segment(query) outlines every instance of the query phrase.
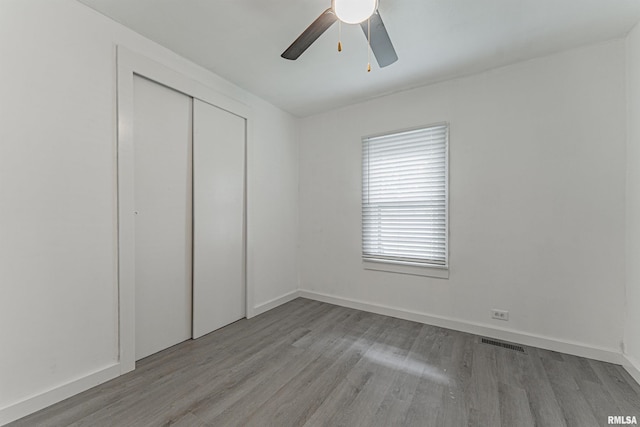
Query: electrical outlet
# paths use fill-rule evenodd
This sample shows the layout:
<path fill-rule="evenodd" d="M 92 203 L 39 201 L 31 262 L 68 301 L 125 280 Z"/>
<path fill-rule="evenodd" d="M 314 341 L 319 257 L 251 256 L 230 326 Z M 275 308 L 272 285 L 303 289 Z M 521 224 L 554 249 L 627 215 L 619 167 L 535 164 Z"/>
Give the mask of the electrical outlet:
<path fill-rule="evenodd" d="M 492 318 L 500 320 L 507 321 L 509 320 L 509 312 L 505 310 L 493 309 L 492 308 L 491 314 Z"/>

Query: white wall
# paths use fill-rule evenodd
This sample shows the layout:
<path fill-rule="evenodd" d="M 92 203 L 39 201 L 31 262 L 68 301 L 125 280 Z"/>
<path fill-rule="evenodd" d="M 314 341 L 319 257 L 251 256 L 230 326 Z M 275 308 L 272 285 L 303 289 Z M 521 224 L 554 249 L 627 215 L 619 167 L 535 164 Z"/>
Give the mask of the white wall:
<path fill-rule="evenodd" d="M 254 132 L 256 141 L 248 152 L 250 193 L 248 200 L 251 226 L 250 243 L 248 257 L 248 279 L 257 284 L 254 290 L 254 299 L 257 312 L 265 311 L 284 301 L 281 297 L 292 298 L 291 292 L 297 291 L 299 280 L 298 233 L 298 146 L 297 121 L 291 116 L 260 100 L 255 100 L 253 104 L 255 109 L 261 113 L 254 115 Z"/>
<path fill-rule="evenodd" d="M 0 423 L 47 403 L 63 388 L 114 364 L 117 358 L 116 156 L 116 45 L 122 45 L 165 64 L 225 94 L 249 105 L 254 113 L 253 137 L 248 148 L 248 277 L 254 287 L 254 304 L 258 306 L 297 289 L 297 154 L 295 118 L 82 5 L 71 0 L 1 0 L 0 11 L 0 326 Z"/>
<path fill-rule="evenodd" d="M 640 382 L 640 25 L 637 25 L 627 38 L 627 103 L 628 107 L 627 126 L 628 131 L 627 142 L 627 169 L 626 242 L 626 282 L 627 286 L 626 293 L 625 352 L 628 359 L 634 365 L 630 371 L 635 374 L 636 379 Z"/>
<path fill-rule="evenodd" d="M 392 95 L 304 119 L 301 124 L 300 173 L 301 282 L 302 294 L 342 303 L 403 314 L 471 331 L 478 331 L 607 359 L 619 358 L 623 324 L 625 211 L 625 42 L 617 40 L 530 61 L 469 77 Z M 363 270 L 360 259 L 361 136 L 440 122 L 450 122 L 450 276 L 449 280 Z M 510 310 L 510 321 L 491 320 L 489 311 L 493 308 Z"/>

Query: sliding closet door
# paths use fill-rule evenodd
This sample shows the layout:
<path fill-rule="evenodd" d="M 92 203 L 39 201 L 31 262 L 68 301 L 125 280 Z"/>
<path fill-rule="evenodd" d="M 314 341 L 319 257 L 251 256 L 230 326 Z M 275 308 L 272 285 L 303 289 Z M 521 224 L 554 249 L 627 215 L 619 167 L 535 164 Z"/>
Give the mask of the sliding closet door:
<path fill-rule="evenodd" d="M 192 98 L 166 87 L 140 77 L 134 77 L 134 142 L 135 240 L 135 354 L 137 360 L 191 338 L 192 302 L 192 179 L 191 174 Z"/>
<path fill-rule="evenodd" d="M 193 171 L 194 175 L 194 275 L 193 338 L 199 337 L 223 326 L 245 317 L 244 250 L 244 197 L 245 119 L 201 101 L 194 99 Z"/>

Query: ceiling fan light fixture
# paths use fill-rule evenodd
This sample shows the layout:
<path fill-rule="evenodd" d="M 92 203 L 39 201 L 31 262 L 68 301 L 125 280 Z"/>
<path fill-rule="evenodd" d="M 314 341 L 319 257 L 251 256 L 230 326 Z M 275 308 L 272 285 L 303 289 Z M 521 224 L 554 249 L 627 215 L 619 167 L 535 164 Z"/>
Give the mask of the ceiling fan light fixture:
<path fill-rule="evenodd" d="M 296 60 L 328 29 L 337 21 L 339 26 L 341 22 L 359 24 L 365 35 L 368 43 L 368 57 L 374 54 L 380 68 L 390 65 L 399 60 L 378 10 L 378 0 L 332 0 L 331 6 L 321 13 L 280 56 L 289 60 Z M 338 50 L 342 47 L 339 41 Z M 359 6 L 363 9 L 356 10 Z M 340 36 L 340 27 L 338 31 Z"/>
<path fill-rule="evenodd" d="M 340 21 L 349 24 L 358 24 L 368 19 L 375 11 L 377 7 L 377 0 L 333 0 L 333 10 Z"/>

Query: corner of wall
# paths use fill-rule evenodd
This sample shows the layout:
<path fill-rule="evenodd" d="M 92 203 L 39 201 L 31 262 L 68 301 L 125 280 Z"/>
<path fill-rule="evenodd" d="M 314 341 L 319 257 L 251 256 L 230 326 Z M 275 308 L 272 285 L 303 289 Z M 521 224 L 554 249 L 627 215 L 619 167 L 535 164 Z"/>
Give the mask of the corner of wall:
<path fill-rule="evenodd" d="M 640 212 L 640 161 L 638 157 L 640 153 L 640 125 L 637 119 L 640 114 L 640 22 L 628 34 L 625 40 L 626 62 L 625 70 L 626 76 L 626 144 L 625 233 L 625 280 L 623 338 L 624 356 L 624 367 L 634 379 L 640 383 L 640 266 L 638 262 L 640 255 L 640 220 L 638 216 Z"/>

